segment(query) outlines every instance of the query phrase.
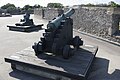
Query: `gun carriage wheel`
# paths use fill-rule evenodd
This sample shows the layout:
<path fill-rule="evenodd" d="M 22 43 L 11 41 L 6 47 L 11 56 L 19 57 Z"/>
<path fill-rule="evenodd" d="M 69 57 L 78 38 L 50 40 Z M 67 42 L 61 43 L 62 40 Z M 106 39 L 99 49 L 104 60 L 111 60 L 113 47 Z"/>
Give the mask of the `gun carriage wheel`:
<path fill-rule="evenodd" d="M 34 49 L 35 53 L 36 56 L 40 55 L 38 54 L 42 52 L 42 42 L 39 41 L 38 43 L 33 43 L 35 44 L 31 47 Z"/>
<path fill-rule="evenodd" d="M 73 44 L 74 48 L 78 49 L 80 45 L 83 45 L 83 41 L 78 37 L 80 36 L 75 36 L 75 38 L 73 38 Z"/>

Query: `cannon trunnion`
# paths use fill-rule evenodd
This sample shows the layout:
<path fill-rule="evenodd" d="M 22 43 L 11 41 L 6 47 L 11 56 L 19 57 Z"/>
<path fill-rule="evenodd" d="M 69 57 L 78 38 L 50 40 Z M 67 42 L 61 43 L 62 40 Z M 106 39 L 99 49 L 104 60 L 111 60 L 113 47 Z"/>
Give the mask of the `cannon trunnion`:
<path fill-rule="evenodd" d="M 70 17 L 75 11 L 76 10 L 73 9 L 69 10 L 69 11 L 54 19 L 48 23 L 47 28 L 45 31 L 45 33 L 43 33 L 43 38 L 41 38 L 41 41 L 37 42 L 39 43 L 36 43 L 32 46 L 36 54 L 37 55 L 38 55 L 43 52 L 55 53 L 53 54 L 57 55 L 62 55 L 63 57 L 63 58 L 67 59 L 74 54 L 74 52 L 78 49 L 80 45 L 83 45 L 83 41 L 77 36 L 76 35 L 74 39 L 73 36 L 73 21 Z M 73 48 L 71 46 L 72 44 Z"/>

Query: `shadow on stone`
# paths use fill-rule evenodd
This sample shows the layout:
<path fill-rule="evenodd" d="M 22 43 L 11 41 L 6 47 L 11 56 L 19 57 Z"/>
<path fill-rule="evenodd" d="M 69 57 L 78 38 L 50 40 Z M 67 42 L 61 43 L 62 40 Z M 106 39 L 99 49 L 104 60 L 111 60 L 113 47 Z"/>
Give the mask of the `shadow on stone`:
<path fill-rule="evenodd" d="M 120 29 L 119 31 L 115 33 L 115 36 L 119 36 L 120 38 Z"/>
<path fill-rule="evenodd" d="M 15 70 L 11 72 L 8 74 L 12 77 L 16 78 L 20 80 L 51 80 L 49 79 L 35 75 L 28 73 L 17 70 Z"/>
<path fill-rule="evenodd" d="M 54 70 L 62 71 L 63 72 L 67 73 L 67 76 L 70 76 L 74 78 L 74 77 L 79 79 L 79 77 L 77 76 L 84 75 L 84 78 L 86 78 L 89 73 L 89 70 L 92 65 L 91 65 L 93 61 L 94 57 L 96 54 L 97 50 L 93 50 L 93 53 L 91 49 L 89 52 L 89 48 L 87 51 L 87 49 L 79 48 L 81 49 L 77 49 L 79 50 L 75 52 L 74 56 L 73 56 L 68 59 L 63 59 L 62 55 L 53 55 L 55 56 L 51 55 L 53 56 L 43 53 L 38 56 L 39 59 L 45 60 L 45 63 L 51 66 L 53 66 Z"/>
<path fill-rule="evenodd" d="M 41 28 L 40 30 L 33 30 L 27 31 L 15 30 L 9 30 L 11 31 L 22 32 L 27 33 L 38 32 L 41 30 L 45 30 L 45 28 Z"/>
<path fill-rule="evenodd" d="M 115 70 L 115 71 L 110 74 L 108 73 L 109 65 L 109 60 L 101 58 L 96 58 L 94 62 L 93 63 L 92 68 L 91 66 L 91 71 L 88 77 L 88 80 L 119 80 L 120 78 L 120 70 L 116 69 Z"/>

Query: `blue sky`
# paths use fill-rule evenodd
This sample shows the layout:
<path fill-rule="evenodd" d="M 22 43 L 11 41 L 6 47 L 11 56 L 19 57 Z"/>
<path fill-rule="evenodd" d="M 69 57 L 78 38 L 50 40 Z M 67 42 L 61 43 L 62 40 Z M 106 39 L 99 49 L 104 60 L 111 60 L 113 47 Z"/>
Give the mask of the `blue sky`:
<path fill-rule="evenodd" d="M 32 5 L 37 4 L 39 4 L 43 6 L 47 6 L 47 4 L 51 2 L 55 2 L 62 3 L 64 6 L 69 5 L 74 5 L 83 4 L 92 3 L 96 4 L 103 3 L 107 3 L 111 1 L 113 1 L 119 4 L 120 4 L 120 0 L 0 0 L 0 6 L 4 5 L 5 4 L 10 3 L 14 4 L 18 7 L 22 7 L 27 4 L 34 6 Z"/>

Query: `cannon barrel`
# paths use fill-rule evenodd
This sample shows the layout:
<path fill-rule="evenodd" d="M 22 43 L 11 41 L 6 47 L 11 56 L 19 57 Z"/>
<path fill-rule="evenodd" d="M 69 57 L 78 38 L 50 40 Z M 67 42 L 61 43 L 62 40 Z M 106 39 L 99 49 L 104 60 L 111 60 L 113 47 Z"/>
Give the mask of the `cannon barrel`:
<path fill-rule="evenodd" d="M 47 28 L 51 29 L 55 29 L 59 27 L 62 20 L 63 20 L 68 17 L 70 17 L 73 13 L 74 15 L 75 10 L 74 9 L 70 9 L 70 10 L 60 16 L 53 20 L 49 23 L 48 22 Z"/>

